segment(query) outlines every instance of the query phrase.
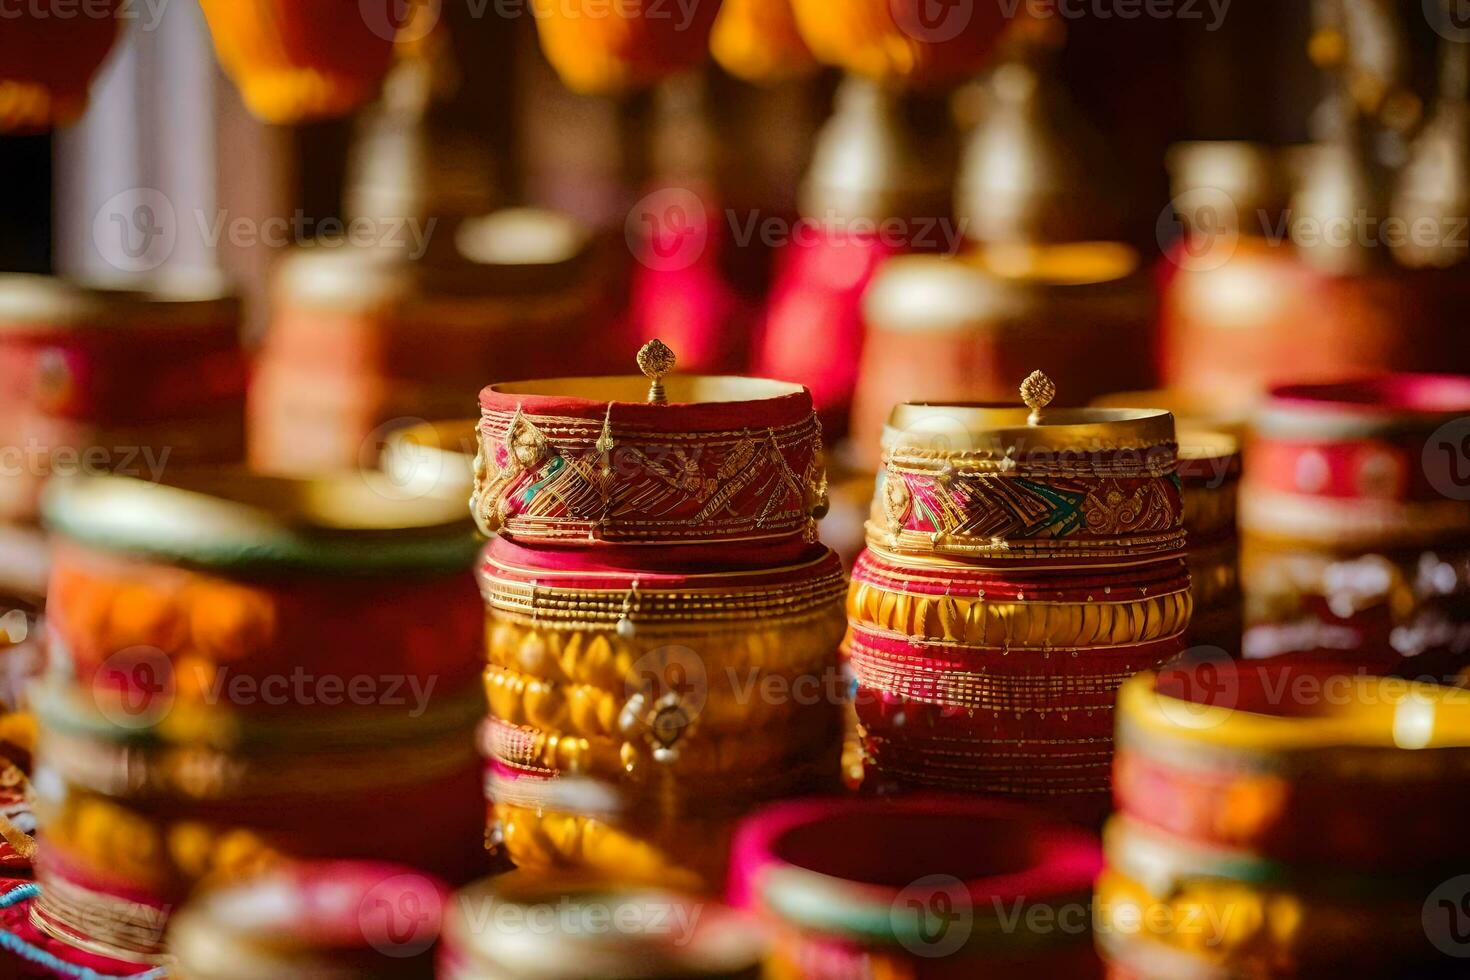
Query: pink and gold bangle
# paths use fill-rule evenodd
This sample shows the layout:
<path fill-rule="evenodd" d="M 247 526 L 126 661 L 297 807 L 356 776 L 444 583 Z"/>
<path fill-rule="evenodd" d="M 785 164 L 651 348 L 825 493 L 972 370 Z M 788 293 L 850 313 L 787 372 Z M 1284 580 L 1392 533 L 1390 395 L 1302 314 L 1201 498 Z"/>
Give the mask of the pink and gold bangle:
<path fill-rule="evenodd" d="M 909 404 L 896 407 L 883 436 L 883 463 L 868 532 L 869 545 L 902 554 L 963 557 L 970 560 L 1015 561 L 1065 557 L 1079 560 L 1164 555 L 1183 547 L 1182 508 L 1172 416 L 1160 410 L 1036 409 L 943 405 Z M 1056 390 L 1042 377 L 1037 403 L 1044 408 Z"/>
<path fill-rule="evenodd" d="M 1238 849 L 1308 868 L 1400 874 L 1470 854 L 1456 823 L 1445 817 L 1470 803 L 1470 701 L 1463 691 L 1390 679 L 1370 678 L 1344 664 L 1273 661 L 1232 663 L 1223 661 L 1181 666 L 1130 680 L 1119 695 L 1118 752 L 1113 781 L 1117 807 L 1139 823 L 1204 844 Z M 1369 798 L 1392 798 L 1398 805 L 1387 810 L 1359 805 Z"/>
<path fill-rule="evenodd" d="M 11 414 L 23 407 L 41 417 L 129 428 L 220 416 L 232 410 L 242 417 L 248 372 L 240 337 L 241 305 L 212 277 L 147 293 L 74 283 L 50 277 L 12 275 L 0 277 L 0 404 Z"/>
<path fill-rule="evenodd" d="M 1368 977 L 1392 975 L 1443 959 L 1426 934 L 1422 908 L 1441 879 L 1437 873 L 1421 879 L 1396 875 L 1374 878 L 1324 874 L 1302 877 L 1289 868 L 1240 852 L 1202 846 L 1145 828 L 1122 816 L 1110 822 L 1104 841 L 1109 866 L 1097 883 L 1098 931 L 1130 934 L 1200 958 L 1210 964 L 1249 976 L 1320 975 L 1322 971 Z"/>
<path fill-rule="evenodd" d="M 706 627 L 752 621 L 785 623 L 823 617 L 839 606 L 846 587 L 839 558 L 823 546 L 809 546 L 789 564 L 747 570 L 661 572 L 588 563 L 576 553 L 534 552 L 497 539 L 487 548 L 482 559 L 480 581 L 486 604 L 497 617 L 514 622 L 530 622 L 547 627 L 603 629 Z"/>
<path fill-rule="evenodd" d="M 1339 384 L 1285 386 L 1274 390 L 1256 425 L 1257 433 L 1241 503 L 1242 528 L 1251 536 L 1350 550 L 1362 550 L 1429 545 L 1470 536 L 1470 509 L 1454 496 L 1461 476 L 1453 471 L 1460 460 L 1455 445 L 1431 445 L 1435 433 L 1470 412 L 1470 379 L 1446 375 L 1385 375 Z"/>
<path fill-rule="evenodd" d="M 826 480 L 821 451 L 821 432 L 808 391 L 797 386 L 755 379 L 676 376 L 667 380 L 669 404 L 646 404 L 647 380 L 635 378 L 568 379 L 495 385 L 481 393 L 483 415 L 473 510 L 482 528 L 525 544 L 720 544 L 814 536 L 815 521 L 826 509 Z"/>
<path fill-rule="evenodd" d="M 1089 958 L 1086 896 L 1102 861 L 1093 836 L 1018 806 L 986 801 L 922 796 L 896 800 L 816 800 L 778 804 L 745 821 L 735 842 L 730 889 L 731 904 L 760 913 L 778 934 L 778 976 L 877 976 L 946 978 L 985 975 L 993 965 L 1040 970 L 1059 964 L 1085 965 Z M 1007 929 L 997 917 L 999 910 L 1023 911 L 1031 906 L 1079 913 L 1071 930 Z M 925 917 L 930 911 L 949 920 L 943 924 Z M 1086 977 L 1089 972 L 1053 974 Z"/>
<path fill-rule="evenodd" d="M 854 568 L 848 603 L 849 622 L 855 627 L 909 637 L 916 641 L 1011 649 L 1088 647 L 1143 642 L 1179 635 L 1188 623 L 1191 606 L 1188 574 L 1178 557 L 1122 571 L 1083 567 L 1077 570 L 988 569 L 956 565 L 936 566 L 894 559 L 870 549 L 860 556 Z"/>
<path fill-rule="evenodd" d="M 90 874 L 66 861 L 65 857 L 46 848 L 36 867 L 36 877 L 42 888 L 41 896 L 30 908 L 30 922 L 43 933 L 76 948 L 113 959 L 155 964 L 168 963 L 163 934 L 171 909 L 169 900 L 126 883 Z"/>

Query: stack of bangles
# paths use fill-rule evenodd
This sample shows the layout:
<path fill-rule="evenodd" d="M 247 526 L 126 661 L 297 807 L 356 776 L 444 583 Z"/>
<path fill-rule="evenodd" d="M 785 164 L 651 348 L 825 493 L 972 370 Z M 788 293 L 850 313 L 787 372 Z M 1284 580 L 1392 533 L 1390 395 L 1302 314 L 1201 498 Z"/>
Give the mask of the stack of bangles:
<path fill-rule="evenodd" d="M 270 472 L 304 474 L 370 466 L 388 429 L 409 419 L 438 420 L 466 416 L 484 382 L 483 366 L 493 364 L 498 378 L 509 380 L 589 367 L 571 352 L 598 348 L 584 339 L 595 335 L 607 277 L 604 259 L 587 228 L 567 214 L 516 207 L 461 221 L 443 236 L 454 247 L 418 262 L 383 247 L 315 247 L 309 242 L 285 256 L 274 281 L 272 320 L 253 370 L 249 402 L 251 463 Z"/>
<path fill-rule="evenodd" d="M 1098 884 L 1097 938 L 1117 977 L 1135 980 L 1262 976 L 1405 976 L 1459 961 L 1465 942 L 1443 910 L 1464 908 L 1470 851 L 1457 817 L 1470 803 L 1470 692 L 1365 674 L 1343 665 L 1276 660 L 1185 665 L 1131 679 L 1120 692 L 1115 787 L 1117 810 L 1105 839 L 1107 867 Z"/>
<path fill-rule="evenodd" d="M 771 929 L 773 947 L 766 974 L 773 980 L 847 980 L 861 976 L 893 980 L 958 980 L 975 977 L 1063 977 L 1085 980 L 1101 972 L 1091 943 L 1090 888 L 1102 864 L 1096 840 L 1090 833 L 1015 804 L 959 798 L 921 797 L 881 800 L 812 800 L 775 805 L 743 824 L 735 843 L 730 901 L 759 915 Z"/>
<path fill-rule="evenodd" d="M 1242 574 L 1246 603 L 1245 656 L 1258 659 L 1285 654 L 1307 654 L 1356 661 L 1377 672 L 1440 680 L 1451 679 L 1470 664 L 1470 511 L 1470 466 L 1463 451 L 1470 434 L 1470 379 L 1454 375 L 1381 375 L 1344 383 L 1284 386 L 1274 390 L 1256 420 L 1249 467 L 1241 490 Z"/>
<path fill-rule="evenodd" d="M 1190 647 L 1211 647 L 1237 657 L 1241 646 L 1243 628 L 1238 563 L 1237 501 L 1243 463 L 1238 439 L 1228 433 L 1185 428 L 1180 430 L 1178 474 L 1182 485 L 1184 521 L 1187 537 L 1186 563 L 1189 569 L 1194 607 L 1186 636 Z"/>
<path fill-rule="evenodd" d="M 200 463 L 233 463 L 244 459 L 247 365 L 241 342 L 241 304 L 212 275 L 178 281 L 148 292 L 36 275 L 0 275 L 0 626 L 20 648 L 0 668 L 0 702 L 14 707 L 17 687 L 30 677 L 30 660 L 39 658 L 37 625 L 30 612 L 44 605 L 50 553 L 39 522 L 40 496 L 53 474 L 120 472 L 153 479 L 170 466 Z M 30 619 L 26 629 L 10 613 Z"/>
<path fill-rule="evenodd" d="M 825 496 L 819 429 L 805 388 L 756 379 L 676 377 L 653 385 L 666 402 L 644 401 L 650 382 L 641 378 L 570 379 L 490 386 L 482 395 L 481 446 L 473 508 L 485 531 L 499 533 L 484 552 L 480 574 L 490 633 L 485 681 L 491 708 L 483 739 L 496 830 L 517 866 L 595 871 L 629 880 L 701 890 L 723 883 L 733 822 L 763 801 L 836 787 L 840 773 L 842 682 L 838 664 L 844 583 L 840 560 L 812 539 Z M 649 347 L 640 362 L 656 379 L 665 370 L 649 360 Z"/>
<path fill-rule="evenodd" d="M 915 788 L 1007 795 L 1048 802 L 1079 820 L 1098 822 L 1108 808 L 1114 692 L 1129 675 L 1170 661 L 1182 651 L 1191 608 L 1173 421 L 1168 412 L 1148 410 L 1046 410 L 1050 382 L 1037 373 L 1023 390 L 1033 409 L 930 405 L 899 405 L 884 438 L 884 463 L 867 532 L 868 547 L 854 568 L 848 607 L 847 653 L 857 682 L 857 711 L 868 763 L 867 776 L 879 792 Z"/>
<path fill-rule="evenodd" d="M 82 477 L 53 484 L 45 515 L 58 540 L 50 599 L 51 664 L 31 693 L 40 726 L 35 782 L 40 832 L 37 871 L 43 894 L 29 909 L 29 923 L 47 937 L 135 962 L 161 958 L 167 914 L 200 882 L 225 882 L 288 858 L 394 859 L 427 872 L 467 881 L 484 867 L 474 729 L 485 708 L 477 664 L 483 632 L 471 567 L 479 542 L 457 499 L 394 496 L 394 486 L 366 475 L 308 481 L 264 477 L 233 470 L 178 471 L 159 484 L 118 477 Z"/>

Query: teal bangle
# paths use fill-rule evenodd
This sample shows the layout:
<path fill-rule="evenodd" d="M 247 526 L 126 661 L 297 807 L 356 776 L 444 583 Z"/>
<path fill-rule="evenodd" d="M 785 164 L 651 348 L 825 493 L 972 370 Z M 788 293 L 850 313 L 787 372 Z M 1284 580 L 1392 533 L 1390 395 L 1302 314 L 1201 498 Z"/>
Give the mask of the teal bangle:
<path fill-rule="evenodd" d="M 483 542 L 473 528 L 466 503 L 433 494 L 413 494 L 374 471 L 306 480 L 263 476 L 232 467 L 172 471 L 159 483 L 121 476 L 88 476 L 53 480 L 43 500 L 43 515 L 51 530 L 84 546 L 220 571 L 254 575 L 314 572 L 348 576 L 450 573 L 471 568 Z"/>

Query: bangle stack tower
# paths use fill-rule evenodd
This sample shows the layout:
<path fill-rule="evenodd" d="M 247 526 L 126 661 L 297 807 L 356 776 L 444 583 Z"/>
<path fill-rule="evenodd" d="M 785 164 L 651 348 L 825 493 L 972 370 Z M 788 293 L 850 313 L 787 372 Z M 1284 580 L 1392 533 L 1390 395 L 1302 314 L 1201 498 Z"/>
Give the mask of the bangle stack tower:
<path fill-rule="evenodd" d="M 1114 782 L 1117 811 L 1105 834 L 1107 868 L 1097 884 L 1098 941 L 1116 980 L 1173 980 L 1180 977 L 1449 976 L 1458 971 L 1423 972 L 1463 947 L 1457 920 L 1444 913 L 1463 902 L 1469 849 L 1456 817 L 1470 801 L 1470 692 L 1436 685 L 1351 674 L 1350 664 L 1267 661 L 1183 665 L 1133 678 L 1120 690 L 1118 745 Z"/>
<path fill-rule="evenodd" d="M 1191 609 L 1173 417 L 1162 410 L 1046 409 L 1055 387 L 1038 371 L 1021 388 L 1027 408 L 908 404 L 896 407 L 884 436 L 882 469 L 867 533 L 868 547 L 855 566 L 850 594 L 847 651 L 857 682 L 857 711 L 870 777 L 879 791 L 921 788 L 1015 796 L 1051 804 L 1071 816 L 1095 822 L 1107 809 L 1115 691 L 1134 672 L 1162 665 L 1182 651 Z"/>
<path fill-rule="evenodd" d="M 721 886 L 734 821 L 764 801 L 836 787 L 839 776 L 843 573 L 837 556 L 815 541 L 815 523 L 826 507 L 821 432 L 806 388 L 758 379 L 666 375 L 674 365 L 669 348 L 652 341 L 638 356 L 644 377 L 569 379 L 492 385 L 484 390 L 473 510 L 484 531 L 496 535 L 483 554 L 481 585 L 490 616 L 486 680 L 491 709 L 484 736 L 495 822 L 508 854 L 521 868 L 593 870 L 631 880 L 703 890 Z"/>
<path fill-rule="evenodd" d="M 1179 475 L 1182 489 L 1184 520 L 1187 536 L 1186 562 L 1190 573 L 1193 610 L 1187 637 L 1190 648 L 1209 647 L 1232 659 L 1240 654 L 1243 628 L 1242 604 L 1239 577 L 1239 540 L 1237 521 L 1239 489 L 1242 473 L 1242 457 L 1239 440 L 1227 432 L 1182 428 L 1179 435 Z"/>
<path fill-rule="evenodd" d="M 1374 670 L 1448 681 L 1470 665 L 1470 483 L 1464 452 L 1470 433 L 1470 380 L 1459 375 L 1376 375 L 1344 383 L 1282 386 L 1274 390 L 1256 420 L 1248 469 L 1241 489 L 1242 575 L 1246 596 L 1246 657 L 1261 658 L 1283 654 L 1323 655 Z"/>
<path fill-rule="evenodd" d="M 35 786 L 41 830 L 37 870 L 44 892 L 29 910 L 30 924 L 50 941 L 77 942 L 121 962 L 159 959 L 167 914 L 199 883 L 230 880 L 288 858 L 393 860 L 464 881 L 485 865 L 480 846 L 480 769 L 473 733 L 485 707 L 479 681 L 481 610 L 471 571 L 479 541 L 455 499 L 396 496 L 394 486 L 365 474 L 304 482 L 221 470 L 172 472 L 164 484 L 107 475 L 55 483 L 46 503 L 46 520 L 58 539 L 50 596 L 50 666 L 30 692 L 40 724 Z"/>

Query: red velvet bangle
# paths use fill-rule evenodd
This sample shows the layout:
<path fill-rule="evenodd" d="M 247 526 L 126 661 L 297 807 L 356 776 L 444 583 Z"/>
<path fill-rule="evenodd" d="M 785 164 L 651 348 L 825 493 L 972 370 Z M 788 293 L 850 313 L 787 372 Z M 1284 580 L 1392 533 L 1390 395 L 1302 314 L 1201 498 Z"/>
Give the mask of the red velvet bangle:
<path fill-rule="evenodd" d="M 638 400 L 647 392 L 647 380 L 632 378 L 569 379 L 496 385 L 482 391 L 480 470 L 472 507 L 483 528 L 524 543 L 705 544 L 814 538 L 814 518 L 824 510 L 826 481 L 821 454 L 821 434 L 808 392 L 796 386 L 755 379 L 672 376 L 666 383 L 671 404 L 652 404 Z"/>
<path fill-rule="evenodd" d="M 746 821 L 735 840 L 729 893 L 733 905 L 758 911 L 788 937 L 789 958 L 804 962 L 866 964 L 896 960 L 906 976 L 951 977 L 982 975 L 992 961 L 1031 966 L 1048 963 L 1057 952 L 1089 943 L 1085 914 L 1091 882 L 1101 868 L 1100 848 L 1092 835 L 1009 804 L 938 797 L 917 797 L 895 800 L 815 800 L 778 804 Z M 1055 925 L 1073 905 L 1083 913 L 1077 928 L 1045 931 L 1007 927 L 1003 916 L 1041 907 L 1056 915 Z"/>
<path fill-rule="evenodd" d="M 917 651 L 908 640 L 870 635 L 853 627 L 848 647 L 857 683 L 855 705 L 873 785 L 1004 795 L 1045 802 L 1079 820 L 1092 823 L 1108 812 L 1115 691 L 1132 673 L 1164 664 L 1182 652 L 1184 642 L 1178 637 L 1120 648 L 1012 652 L 932 645 Z"/>
<path fill-rule="evenodd" d="M 217 292 L 214 283 L 197 292 L 134 293 L 107 289 L 91 289 L 40 277 L 8 277 L 0 281 L 0 406 L 14 411 L 23 405 L 44 416 L 125 427 L 243 412 L 247 370 L 240 339 L 240 303 Z"/>
<path fill-rule="evenodd" d="M 1242 526 L 1249 532 L 1276 538 L 1341 545 L 1348 548 L 1441 541 L 1448 535 L 1470 536 L 1470 508 L 1449 493 L 1460 486 L 1459 452 L 1456 445 L 1430 446 L 1433 433 L 1470 413 L 1470 377 L 1443 375 L 1385 375 L 1339 384 L 1285 386 L 1274 391 L 1259 420 L 1242 499 Z"/>
<path fill-rule="evenodd" d="M 607 550 L 591 552 L 567 549 L 527 549 L 500 538 L 491 541 L 482 555 L 481 578 L 505 586 L 539 586 L 570 590 L 663 593 L 701 593 L 716 598 L 723 594 L 799 587 L 813 582 L 828 585 L 829 600 L 842 596 L 842 566 L 834 552 L 822 545 L 805 545 L 784 564 L 767 563 L 744 569 L 719 564 L 720 571 L 713 571 L 709 556 L 702 563 L 680 556 L 680 560 L 668 562 L 669 570 L 660 570 L 658 560 L 646 569 L 630 562 L 606 561 Z M 657 549 L 660 556 L 668 557 L 665 549 Z"/>
<path fill-rule="evenodd" d="M 303 710 L 288 682 L 277 700 L 261 684 L 268 679 L 277 684 L 302 675 L 315 687 L 326 677 L 340 680 L 339 699 L 348 705 L 347 682 L 364 677 L 372 678 L 376 697 L 391 677 L 399 694 L 410 694 L 410 682 L 442 699 L 477 684 L 483 660 L 483 608 L 470 575 L 462 573 L 421 578 L 350 578 L 291 575 L 268 581 L 219 575 L 127 559 L 67 544 L 56 549 L 51 587 L 49 629 L 65 645 L 76 681 L 85 686 L 152 685 L 136 694 L 158 693 L 158 684 L 169 685 L 171 696 L 186 700 L 213 698 L 240 710 Z M 235 704 L 239 678 L 251 681 L 245 702 Z"/>
<path fill-rule="evenodd" d="M 1151 562 L 1130 562 L 1125 565 L 1078 564 L 1037 562 L 999 568 L 950 564 L 926 565 L 910 561 L 902 562 L 869 549 L 859 556 L 852 573 L 852 580 L 907 594 L 935 597 L 951 596 L 1004 602 L 1075 603 L 1098 601 L 1118 603 L 1184 591 L 1189 587 L 1188 575 L 1177 553 Z"/>

